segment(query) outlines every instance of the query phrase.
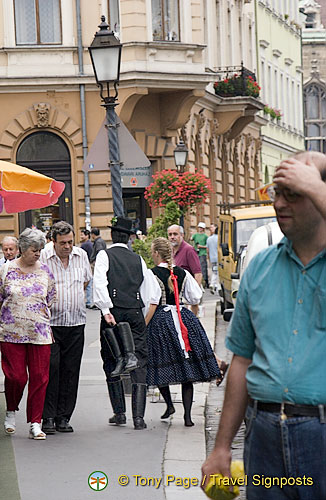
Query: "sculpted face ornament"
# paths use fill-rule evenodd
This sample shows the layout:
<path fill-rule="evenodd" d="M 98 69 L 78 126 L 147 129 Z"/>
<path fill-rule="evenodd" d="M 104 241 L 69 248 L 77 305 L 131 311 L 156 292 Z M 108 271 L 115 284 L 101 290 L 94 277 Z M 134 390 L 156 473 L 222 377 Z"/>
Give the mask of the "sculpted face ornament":
<path fill-rule="evenodd" d="M 37 120 L 37 124 L 39 128 L 43 127 L 47 127 L 49 123 L 49 115 L 50 107 L 48 104 L 44 103 L 40 103 L 34 106 L 34 107 L 36 114 Z"/>

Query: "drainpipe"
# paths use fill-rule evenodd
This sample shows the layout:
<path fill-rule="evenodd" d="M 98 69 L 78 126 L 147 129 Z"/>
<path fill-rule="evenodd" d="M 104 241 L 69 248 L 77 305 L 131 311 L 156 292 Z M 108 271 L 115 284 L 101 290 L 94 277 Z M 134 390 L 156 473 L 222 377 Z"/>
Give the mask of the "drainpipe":
<path fill-rule="evenodd" d="M 83 158 L 85 162 L 88 152 L 87 132 L 86 125 L 85 93 L 85 84 L 79 84 L 80 94 L 80 105 L 81 109 L 82 129 L 82 138 Z M 82 31 L 81 21 L 81 17 L 80 0 L 76 0 L 77 33 L 78 52 L 78 56 L 79 76 L 84 75 L 83 56 Z M 84 176 L 85 220 L 85 225 L 86 229 L 91 230 L 91 220 L 90 199 L 89 176 L 88 172 L 84 172 Z"/>

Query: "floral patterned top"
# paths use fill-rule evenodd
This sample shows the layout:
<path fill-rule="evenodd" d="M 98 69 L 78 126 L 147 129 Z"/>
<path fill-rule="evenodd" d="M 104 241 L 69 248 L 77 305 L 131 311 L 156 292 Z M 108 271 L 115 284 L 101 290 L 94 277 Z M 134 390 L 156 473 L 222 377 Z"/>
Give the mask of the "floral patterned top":
<path fill-rule="evenodd" d="M 0 341 L 16 343 L 49 344 L 53 343 L 52 331 L 50 325 L 50 307 L 54 302 L 56 298 L 56 291 L 54 277 L 47 265 L 41 263 L 40 268 L 30 273 L 23 272 L 14 261 L 7 266 L 7 275 L 5 266 L 0 267 Z"/>

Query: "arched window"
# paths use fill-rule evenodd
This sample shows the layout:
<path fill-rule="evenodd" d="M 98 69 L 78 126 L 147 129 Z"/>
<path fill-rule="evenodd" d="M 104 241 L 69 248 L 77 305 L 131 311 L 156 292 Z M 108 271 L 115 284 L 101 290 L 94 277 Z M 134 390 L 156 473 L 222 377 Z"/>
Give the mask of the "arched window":
<path fill-rule="evenodd" d="M 72 200 L 71 177 L 71 166 L 69 149 L 65 143 L 58 135 L 45 131 L 33 133 L 25 138 L 21 143 L 18 148 L 16 156 L 16 163 L 31 169 L 65 183 L 65 190 L 58 200 L 57 204 L 42 208 L 28 211 L 20 214 L 20 230 L 32 225 L 32 224 L 44 231 L 48 231 L 54 222 L 60 220 L 64 220 L 72 224 L 73 223 Z"/>
<path fill-rule="evenodd" d="M 316 83 L 311 83 L 304 90 L 304 101 L 305 123 L 306 149 L 326 153 L 326 143 L 325 139 L 326 133 L 326 90 L 324 86 Z"/>

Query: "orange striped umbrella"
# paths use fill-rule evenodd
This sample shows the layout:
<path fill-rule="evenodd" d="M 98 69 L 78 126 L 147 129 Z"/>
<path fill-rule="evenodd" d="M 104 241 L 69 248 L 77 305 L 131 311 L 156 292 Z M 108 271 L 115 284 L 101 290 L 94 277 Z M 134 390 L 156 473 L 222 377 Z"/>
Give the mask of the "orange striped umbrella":
<path fill-rule="evenodd" d="M 65 184 L 27 168 L 8 162 L 0 160 L 0 213 L 4 210 L 8 213 L 17 213 L 32 209 L 44 207 L 55 204 L 65 188 Z"/>

